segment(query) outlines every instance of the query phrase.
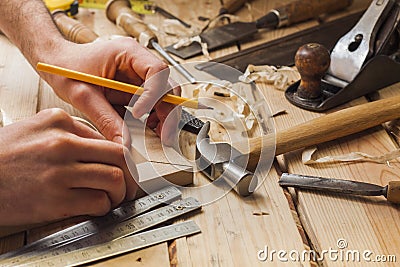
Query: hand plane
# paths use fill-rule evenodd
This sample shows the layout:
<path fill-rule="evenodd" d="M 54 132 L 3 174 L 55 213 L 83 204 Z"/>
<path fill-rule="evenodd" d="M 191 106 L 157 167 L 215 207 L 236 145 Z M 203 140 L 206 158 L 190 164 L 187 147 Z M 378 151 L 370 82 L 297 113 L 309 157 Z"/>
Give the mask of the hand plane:
<path fill-rule="evenodd" d="M 400 4 L 398 0 L 373 0 L 369 7 L 354 27 L 338 41 L 331 52 L 330 61 L 324 71 L 320 67 L 321 61 L 314 61 L 315 66 L 303 66 L 308 71 L 314 68 L 319 73 L 315 75 L 308 73 L 304 80 L 318 79 L 318 83 L 310 82 L 310 88 L 305 88 L 313 93 L 305 95 L 302 91 L 303 75 L 299 68 L 302 79 L 287 88 L 285 95 L 289 102 L 304 109 L 321 112 L 400 81 Z M 302 62 L 310 64 L 310 60 L 306 59 Z M 302 57 L 297 53 L 295 57 Z"/>

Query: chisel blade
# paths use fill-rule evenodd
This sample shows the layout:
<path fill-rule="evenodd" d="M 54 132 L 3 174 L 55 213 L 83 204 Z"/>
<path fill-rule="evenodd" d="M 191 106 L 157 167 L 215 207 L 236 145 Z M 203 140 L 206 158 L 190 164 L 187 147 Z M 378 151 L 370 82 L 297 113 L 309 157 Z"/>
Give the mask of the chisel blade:
<path fill-rule="evenodd" d="M 292 187 L 304 189 L 315 190 L 326 192 L 367 196 L 375 196 L 386 195 L 386 188 L 378 185 L 361 182 L 346 180 L 311 176 L 283 173 L 279 181 L 279 185 L 285 187 Z"/>
<path fill-rule="evenodd" d="M 200 35 L 202 42 L 206 43 L 209 51 L 211 51 L 217 48 L 229 45 L 234 43 L 237 41 L 242 40 L 257 33 L 258 30 L 254 23 L 238 22 L 228 24 L 205 32 Z M 183 59 L 187 59 L 194 56 L 198 55 L 202 53 L 202 49 L 199 43 L 193 43 L 188 46 L 175 49 L 173 44 L 167 47 L 166 46 L 165 50 Z"/>

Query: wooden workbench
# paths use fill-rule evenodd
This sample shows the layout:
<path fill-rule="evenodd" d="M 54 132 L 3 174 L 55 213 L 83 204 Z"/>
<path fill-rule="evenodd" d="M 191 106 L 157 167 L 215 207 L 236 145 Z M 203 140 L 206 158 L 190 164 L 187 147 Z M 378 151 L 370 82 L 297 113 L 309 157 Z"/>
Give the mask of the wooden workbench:
<path fill-rule="evenodd" d="M 387 165 L 367 162 L 362 163 L 319 165 L 306 166 L 301 161 L 301 151 L 296 151 L 285 155 L 279 159 L 287 164 L 278 164 L 267 173 L 264 182 L 252 196 L 243 199 L 233 192 L 212 203 L 204 206 L 201 213 L 184 217 L 196 220 L 203 233 L 191 237 L 178 239 L 171 243 L 165 243 L 139 251 L 98 263 L 100 266 L 281 266 L 284 262 L 278 258 L 278 251 L 282 250 L 287 252 L 296 251 L 313 250 L 320 253 L 325 250 L 371 252 L 371 260 L 377 255 L 395 255 L 400 262 L 400 210 L 398 206 L 388 204 L 382 196 L 374 198 L 341 196 L 331 194 L 301 191 L 286 191 L 278 186 L 279 173 L 285 169 L 290 172 L 328 177 L 343 178 L 385 185 L 391 180 L 400 180 L 400 166 L 396 160 Z M 75 110 L 58 99 L 47 85 L 41 81 L 19 52 L 4 36 L 0 36 L 0 107 L 15 121 L 31 116 L 40 110 L 51 107 L 62 107 L 72 114 L 79 114 Z M 318 146 L 319 155 L 336 155 L 359 151 L 374 155 L 379 155 L 397 148 L 398 144 L 381 126 L 366 131 Z M 285 108 L 286 114 L 275 117 L 275 126 L 278 131 L 322 115 L 302 110 L 293 106 L 286 101 L 282 91 L 278 91 L 265 84 L 257 84 L 263 91 L 272 110 Z M 157 0 L 156 3 L 193 25 L 204 23 L 198 20 L 198 16 L 214 17 L 219 8 L 219 0 L 190 1 L 186 0 L 165 1 Z M 0 253 L 8 252 L 82 219 L 73 218 L 66 221 L 38 227 L 22 232 L 6 236 L 0 239 Z M 76 17 L 101 35 L 124 33 L 107 20 L 102 10 L 88 10 L 82 9 Z M 276 5 L 287 1 L 273 1 L 253 0 L 250 5 L 237 13 L 243 20 L 249 21 L 259 17 Z M 316 25 L 314 21 L 287 28 L 256 34 L 256 40 L 242 45 L 242 49 Z M 340 259 L 334 260 L 336 253 L 332 258 L 326 257 L 320 264 L 327 266 L 366 266 L 365 261 L 349 262 Z M 383 98 L 399 93 L 400 83 L 382 90 L 374 97 Z M 214 58 L 238 51 L 235 45 L 209 54 Z M 290 260 L 290 254 L 280 256 L 289 259 L 286 264 L 296 266 L 311 266 L 317 264 L 312 261 L 299 262 Z M 367 1 L 355 0 L 352 7 L 339 15 L 355 11 L 367 6 Z M 159 26 L 164 19 L 160 14 L 146 16 L 145 20 Z M 270 254 L 274 249 L 273 259 L 259 260 L 258 256 L 266 256 L 259 251 L 267 248 Z M 347 104 L 343 108 L 368 102 L 366 98 L 360 98 Z M 175 38 L 160 36 L 160 44 L 165 45 L 173 42 Z M 396 263 L 368 263 L 372 266 L 396 266 Z M 189 61 L 206 60 L 200 56 Z M 338 242 L 347 246 L 343 249 L 338 248 Z"/>

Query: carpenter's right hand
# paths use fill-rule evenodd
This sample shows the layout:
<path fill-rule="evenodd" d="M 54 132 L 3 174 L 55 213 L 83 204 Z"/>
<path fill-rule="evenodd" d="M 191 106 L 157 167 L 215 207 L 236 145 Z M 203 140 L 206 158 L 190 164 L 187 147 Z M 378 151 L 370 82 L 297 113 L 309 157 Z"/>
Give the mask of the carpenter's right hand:
<path fill-rule="evenodd" d="M 49 221 L 79 215 L 103 215 L 126 199 L 133 199 L 136 193 L 137 185 L 128 169 L 124 155 L 127 150 L 120 144 L 106 140 L 103 136 L 81 123 L 74 120 L 65 112 L 59 109 L 50 109 L 41 112 L 29 119 L 15 123 L 0 129 L 0 225 L 11 225 L 35 223 Z M 129 164 L 131 169 L 134 164 Z"/>

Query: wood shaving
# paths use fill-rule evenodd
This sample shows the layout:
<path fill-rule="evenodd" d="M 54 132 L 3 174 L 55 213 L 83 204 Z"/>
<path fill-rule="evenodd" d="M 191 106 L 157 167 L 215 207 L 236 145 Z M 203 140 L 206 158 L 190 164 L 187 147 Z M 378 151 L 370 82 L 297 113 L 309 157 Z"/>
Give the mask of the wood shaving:
<path fill-rule="evenodd" d="M 266 65 L 261 65 L 257 66 L 249 64 L 244 74 L 239 77 L 239 80 L 246 83 L 256 82 L 263 82 L 269 84 L 273 84 L 276 89 L 280 90 L 284 90 L 288 86 L 300 79 L 300 75 L 296 69 L 289 67 L 285 66 L 278 68 L 274 66 Z"/>
<path fill-rule="evenodd" d="M 190 28 L 188 28 L 181 24 L 178 20 L 174 19 L 165 19 L 163 21 L 161 29 L 167 34 L 173 36 L 182 37 L 186 37 L 196 35 L 196 31 L 198 34 L 199 30 L 200 29 L 194 29 L 193 26 Z"/>
<path fill-rule="evenodd" d="M 222 22 L 226 21 L 229 21 L 229 23 L 233 23 L 234 22 L 239 21 L 239 17 L 231 14 L 224 14 L 219 16 L 214 19 L 209 23 L 208 28 L 213 28 L 222 26 L 225 24 Z"/>
<path fill-rule="evenodd" d="M 183 47 L 188 46 L 194 42 L 196 42 L 200 44 L 202 51 L 203 55 L 209 60 L 211 60 L 211 58 L 209 54 L 208 49 L 207 43 L 203 42 L 198 34 L 197 36 L 183 38 L 175 44 L 174 43 L 173 48 L 178 50 L 179 48 Z"/>
<path fill-rule="evenodd" d="M 316 158 L 314 154 L 317 150 L 317 147 L 311 147 L 304 150 L 302 154 L 302 160 L 303 164 L 307 165 L 318 164 L 331 164 L 345 162 L 372 162 L 382 164 L 386 164 L 393 160 L 397 159 L 400 155 L 400 149 L 395 150 L 384 154 L 379 156 L 373 156 L 366 153 L 360 152 L 352 152 L 348 154 L 333 156 L 327 156 L 320 158 Z"/>

